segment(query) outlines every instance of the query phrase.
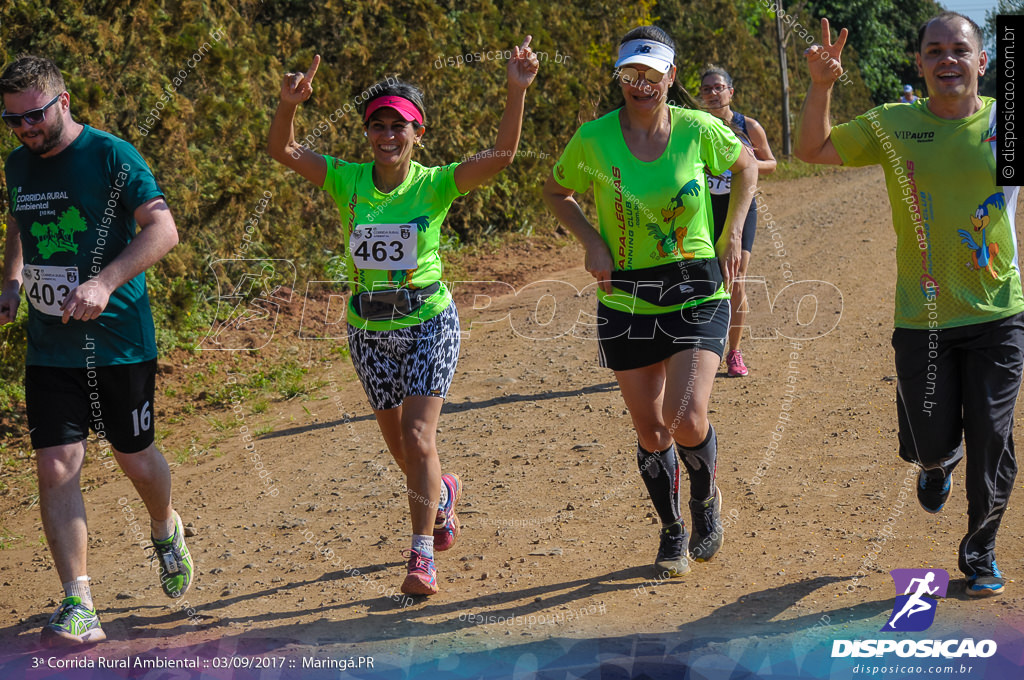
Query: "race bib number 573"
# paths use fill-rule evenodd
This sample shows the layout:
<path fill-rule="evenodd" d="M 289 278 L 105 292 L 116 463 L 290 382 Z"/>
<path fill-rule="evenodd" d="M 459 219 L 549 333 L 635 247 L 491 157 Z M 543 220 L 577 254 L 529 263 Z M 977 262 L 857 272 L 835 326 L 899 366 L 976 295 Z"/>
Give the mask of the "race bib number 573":
<path fill-rule="evenodd" d="M 727 169 L 720 176 L 712 176 L 708 178 L 709 189 L 709 193 L 713 195 L 720 195 L 729 194 L 731 190 L 731 171 Z"/>
<path fill-rule="evenodd" d="M 352 232 L 349 244 L 351 256 L 356 267 L 362 269 L 391 270 L 403 270 L 414 269 L 417 264 L 417 227 L 413 224 L 372 224 L 370 225 L 357 225 Z"/>
<path fill-rule="evenodd" d="M 59 316 L 63 314 L 62 305 L 70 292 L 79 286 L 79 275 L 77 267 L 48 266 L 44 265 L 25 265 L 23 271 L 26 294 L 29 301 L 36 310 L 45 314 Z"/>

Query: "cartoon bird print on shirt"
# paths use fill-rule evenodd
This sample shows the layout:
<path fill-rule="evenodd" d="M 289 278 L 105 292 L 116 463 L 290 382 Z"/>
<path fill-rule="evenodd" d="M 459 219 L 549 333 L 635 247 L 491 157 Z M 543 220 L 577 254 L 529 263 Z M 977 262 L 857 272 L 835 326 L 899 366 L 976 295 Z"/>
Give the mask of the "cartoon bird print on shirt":
<path fill-rule="evenodd" d="M 413 287 L 408 285 L 416 269 L 415 267 L 408 270 L 396 270 L 388 272 L 388 281 L 397 284 L 397 287 Z M 429 224 L 429 220 L 427 216 L 420 216 L 407 223 L 416 225 L 417 231 L 420 234 L 426 233 Z"/>
<path fill-rule="evenodd" d="M 683 195 L 698 196 L 700 189 L 697 179 L 690 179 L 669 202 L 667 208 L 663 208 L 661 211 L 664 222 L 670 223 L 666 231 L 662 231 L 657 223 L 647 223 L 649 234 L 656 240 L 656 250 L 651 256 L 665 258 L 680 251 L 685 259 L 694 259 L 695 253 L 682 250 L 682 244 L 687 232 L 687 226 L 675 228 L 676 219 L 686 211 L 683 201 Z"/>
<path fill-rule="evenodd" d="M 990 222 L 989 208 L 993 207 L 1000 210 L 1005 207 L 1005 195 L 1000 191 L 989 196 L 977 209 L 974 215 L 970 217 L 975 232 L 980 231 L 980 244 L 976 242 L 972 234 L 968 230 L 962 229 L 958 230 L 962 244 L 966 244 L 971 251 L 972 262 L 967 263 L 968 267 L 974 270 L 986 269 L 994 279 L 997 275 L 993 267 L 993 258 L 1000 252 L 997 242 L 987 243 L 987 228 Z"/>

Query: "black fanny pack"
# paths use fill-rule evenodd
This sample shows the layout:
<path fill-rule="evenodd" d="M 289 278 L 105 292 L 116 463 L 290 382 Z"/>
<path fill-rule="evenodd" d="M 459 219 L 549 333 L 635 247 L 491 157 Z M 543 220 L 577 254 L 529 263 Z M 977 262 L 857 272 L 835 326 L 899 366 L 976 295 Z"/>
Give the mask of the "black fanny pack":
<path fill-rule="evenodd" d="M 426 287 L 418 289 L 398 288 L 363 292 L 353 297 L 353 303 L 354 309 L 358 316 L 368 321 L 389 321 L 410 315 L 416 312 L 426 300 L 440 289 L 440 283 L 436 282 Z"/>
<path fill-rule="evenodd" d="M 631 270 L 617 270 L 612 272 L 612 286 L 647 303 L 665 307 L 683 304 L 692 300 L 705 298 L 714 294 L 724 282 L 718 260 L 714 258 L 707 259 L 685 260 L 643 269 Z"/>

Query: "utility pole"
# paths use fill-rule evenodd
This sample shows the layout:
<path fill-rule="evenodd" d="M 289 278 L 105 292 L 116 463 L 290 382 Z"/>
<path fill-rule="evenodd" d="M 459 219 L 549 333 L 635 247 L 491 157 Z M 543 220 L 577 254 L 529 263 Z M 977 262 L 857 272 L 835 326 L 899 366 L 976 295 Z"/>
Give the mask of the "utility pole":
<path fill-rule="evenodd" d="M 786 52 L 786 36 L 784 35 L 783 20 L 784 11 L 782 7 L 782 0 L 777 0 L 776 7 L 776 24 L 778 36 L 778 49 L 781 81 L 782 131 L 782 154 L 787 157 L 792 156 L 791 137 L 791 129 L 789 95 L 788 66 Z"/>

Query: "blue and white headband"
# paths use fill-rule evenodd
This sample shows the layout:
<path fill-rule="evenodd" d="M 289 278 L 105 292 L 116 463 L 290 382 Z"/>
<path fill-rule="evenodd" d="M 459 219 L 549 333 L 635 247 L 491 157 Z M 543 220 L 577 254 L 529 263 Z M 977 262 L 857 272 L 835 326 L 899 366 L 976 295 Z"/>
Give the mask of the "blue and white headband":
<path fill-rule="evenodd" d="M 665 74 L 673 66 L 675 53 L 673 49 L 662 43 L 646 39 L 637 39 L 628 41 L 620 46 L 618 58 L 615 64 L 616 69 L 625 64 L 639 64 L 653 68 Z"/>

